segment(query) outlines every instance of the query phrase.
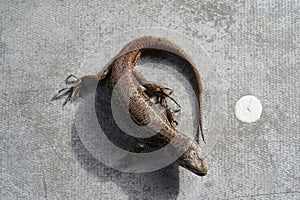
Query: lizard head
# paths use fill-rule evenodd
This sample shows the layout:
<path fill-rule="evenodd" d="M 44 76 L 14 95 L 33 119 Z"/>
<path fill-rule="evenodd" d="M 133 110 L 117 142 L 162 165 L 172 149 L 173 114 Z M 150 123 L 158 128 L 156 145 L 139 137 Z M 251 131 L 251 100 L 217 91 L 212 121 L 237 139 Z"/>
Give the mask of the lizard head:
<path fill-rule="evenodd" d="M 186 152 L 180 157 L 178 161 L 180 165 L 196 174 L 200 176 L 203 176 L 207 174 L 207 168 L 205 162 L 203 158 L 202 152 L 199 145 L 195 142 L 193 142 Z"/>

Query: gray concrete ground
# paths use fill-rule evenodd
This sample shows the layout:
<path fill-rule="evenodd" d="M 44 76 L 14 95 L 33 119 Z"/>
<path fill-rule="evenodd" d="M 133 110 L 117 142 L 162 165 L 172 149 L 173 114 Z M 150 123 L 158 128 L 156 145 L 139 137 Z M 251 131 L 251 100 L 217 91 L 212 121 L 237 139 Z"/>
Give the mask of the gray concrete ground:
<path fill-rule="evenodd" d="M 296 1 L 275 0 L 259 1 L 147 1 L 34 1 L 0 1 L 1 18 L 0 68 L 1 156 L 1 199 L 300 199 L 300 137 L 299 97 L 300 51 L 300 3 Z M 144 34 L 153 34 L 179 38 L 177 42 L 182 44 L 195 59 L 199 57 L 199 51 L 189 43 L 183 42 L 186 37 L 201 45 L 206 52 L 211 65 L 199 65 L 205 85 L 205 128 L 209 142 L 202 147 L 206 150 L 209 173 L 204 177 L 198 177 L 186 170 L 174 164 L 158 171 L 138 174 L 120 172 L 105 165 L 94 158 L 83 144 L 74 122 L 76 110 L 76 106 L 61 107 L 61 102 L 50 102 L 51 97 L 64 85 L 63 80 L 69 72 L 81 75 L 98 72 L 126 42 L 135 37 Z M 241 122 L 235 117 L 234 108 L 237 100 L 248 93 L 255 96 L 262 102 L 263 112 L 259 120 L 250 124 Z M 141 70 L 152 80 L 169 81 L 162 78 L 160 71 L 171 74 L 177 78 L 180 74 L 170 67 L 165 69 L 161 65 L 174 66 L 163 58 L 149 63 L 153 68 L 144 67 L 151 58 L 145 58 Z M 184 130 L 187 119 L 182 116 L 180 129 Z M 180 95 L 183 91 L 179 90 L 174 93 Z M 113 38 L 114 42 L 103 42 Z M 146 28 L 156 28 L 153 32 Z"/>

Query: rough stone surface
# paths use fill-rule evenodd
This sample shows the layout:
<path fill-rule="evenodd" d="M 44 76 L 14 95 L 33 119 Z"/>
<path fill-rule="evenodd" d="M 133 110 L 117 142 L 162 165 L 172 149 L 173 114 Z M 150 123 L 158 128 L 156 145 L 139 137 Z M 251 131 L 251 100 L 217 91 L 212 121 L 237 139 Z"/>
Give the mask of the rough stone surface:
<path fill-rule="evenodd" d="M 42 1 L 36 0 L 20 1 L 10 1 L 0 0 L 0 78 L 1 88 L 0 92 L 1 172 L 1 199 L 235 199 L 300 199 L 300 123 L 299 107 L 300 103 L 299 81 L 300 65 L 300 1 L 276 0 L 198 1 L 86 1 Z M 215 129 L 222 130 L 207 158 L 209 173 L 204 177 L 198 177 L 175 164 L 155 172 L 140 174 L 124 173 L 107 167 L 93 157 L 84 146 L 75 129 L 74 118 L 75 109 L 72 105 L 62 109 L 61 102 L 50 102 L 51 97 L 63 86 L 63 80 L 68 73 L 83 75 L 96 72 L 83 65 L 91 51 L 101 48 L 100 43 L 114 35 L 150 27 L 177 32 L 200 44 L 207 53 L 214 67 L 211 71 L 205 71 L 205 66 L 200 66 L 205 84 L 205 129 L 208 135 Z M 235 103 L 241 97 L 248 94 L 256 96 L 262 102 L 263 110 L 261 119 L 254 123 L 249 124 L 238 121 L 234 114 Z M 209 83 L 220 82 L 225 96 L 224 102 L 225 108 L 214 104 L 213 91 Z M 218 117 L 223 118 L 223 123 L 216 123 L 213 119 Z M 153 73 L 149 77 L 157 77 Z M 170 67 L 168 73 L 173 73 Z M 110 53 L 107 60 L 112 58 Z"/>

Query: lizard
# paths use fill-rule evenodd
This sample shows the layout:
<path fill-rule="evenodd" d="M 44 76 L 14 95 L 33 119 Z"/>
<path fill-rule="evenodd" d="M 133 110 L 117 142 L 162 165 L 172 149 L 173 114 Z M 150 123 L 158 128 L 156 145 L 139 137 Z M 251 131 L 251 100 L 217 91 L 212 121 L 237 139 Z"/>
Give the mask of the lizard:
<path fill-rule="evenodd" d="M 140 73 L 134 69 L 144 49 L 157 49 L 167 51 L 178 55 L 188 61 L 195 76 L 196 82 L 196 92 L 198 100 L 199 110 L 199 125 L 198 132 L 200 129 L 203 141 L 203 119 L 202 104 L 203 100 L 202 93 L 202 82 L 198 71 L 194 62 L 186 52 L 178 45 L 164 38 L 155 36 L 144 36 L 133 40 L 125 45 L 110 65 L 100 72 L 94 75 L 88 75 L 80 78 L 72 74 L 66 78 L 67 87 L 60 90 L 51 100 L 59 99 L 64 95 L 68 95 L 63 105 L 77 97 L 79 93 L 83 78 L 94 78 L 100 81 L 105 79 L 109 79 L 111 89 L 116 85 L 121 78 L 124 78 L 125 82 L 124 88 L 128 88 L 123 91 L 118 93 L 121 102 L 126 100 L 131 94 L 129 101 L 129 112 L 132 118 L 135 123 L 142 126 L 146 124 L 151 120 L 155 119 L 160 128 L 157 134 L 152 142 L 139 144 L 139 149 L 150 149 L 159 148 L 166 143 L 170 143 L 175 136 L 180 139 L 175 146 L 178 149 L 182 149 L 189 145 L 186 151 L 180 157 L 177 161 L 182 166 L 198 175 L 203 176 L 207 174 L 207 169 L 202 152 L 201 148 L 197 142 L 175 129 L 173 122 L 177 123 L 174 119 L 174 113 L 168 106 L 166 99 L 169 98 L 173 101 L 180 107 L 176 100 L 171 97 L 172 89 L 150 82 Z M 159 103 L 166 107 L 166 119 L 163 117 L 157 117 L 157 110 L 153 109 L 153 104 L 150 99 L 152 96 L 156 96 Z M 72 83 L 68 81 L 70 77 L 74 77 L 76 81 Z M 140 83 L 146 90 L 142 90 L 139 86 Z M 67 92 L 62 94 L 63 90 Z"/>

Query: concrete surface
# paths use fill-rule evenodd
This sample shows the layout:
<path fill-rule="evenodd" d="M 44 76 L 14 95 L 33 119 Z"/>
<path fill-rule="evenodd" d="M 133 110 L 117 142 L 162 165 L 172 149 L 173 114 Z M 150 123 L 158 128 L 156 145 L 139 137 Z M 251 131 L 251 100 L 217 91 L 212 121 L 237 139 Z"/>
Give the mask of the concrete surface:
<path fill-rule="evenodd" d="M 0 67 L 1 157 L 1 199 L 300 199 L 300 123 L 299 111 L 300 99 L 299 62 L 300 5 L 298 1 L 273 0 L 257 1 L 159 1 L 63 1 L 8 1 L 0 0 L 1 21 Z M 136 174 L 121 172 L 108 167 L 92 157 L 81 141 L 74 125 L 75 106 L 61 107 L 61 102 L 50 102 L 51 98 L 59 88 L 63 87 L 63 80 L 69 72 L 81 75 L 97 72 L 92 68 L 83 65 L 89 58 L 90 52 L 104 48 L 100 45 L 104 40 L 128 32 L 133 33 L 147 27 L 153 27 L 179 33 L 200 44 L 207 53 L 214 67 L 209 69 L 200 66 L 205 84 L 205 129 L 209 138 L 211 134 L 218 138 L 211 147 L 207 159 L 209 173 L 204 177 L 198 177 L 175 164 L 155 172 Z M 258 121 L 250 124 L 238 121 L 234 114 L 234 107 L 237 100 L 247 94 L 255 96 L 261 101 L 263 108 L 262 116 Z M 218 94 L 225 94 L 225 98 L 221 101 L 214 98 L 214 86 L 220 84 Z M 105 47 L 119 49 L 124 43 L 109 46 L 107 42 Z M 102 56 L 109 60 L 114 53 L 110 52 L 107 57 L 104 52 Z M 104 63 L 108 61 L 99 60 L 99 68 Z M 193 57 L 197 58 L 197 54 L 190 51 Z M 127 40 L 132 35 L 127 34 Z"/>

